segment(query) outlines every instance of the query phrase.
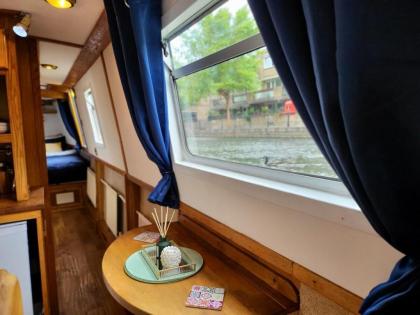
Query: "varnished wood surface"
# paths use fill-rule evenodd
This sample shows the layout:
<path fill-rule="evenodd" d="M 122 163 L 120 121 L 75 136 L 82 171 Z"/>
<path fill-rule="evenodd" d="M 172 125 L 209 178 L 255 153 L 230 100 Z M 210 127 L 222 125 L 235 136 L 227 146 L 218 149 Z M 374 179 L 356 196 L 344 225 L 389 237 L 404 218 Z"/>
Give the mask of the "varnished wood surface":
<path fill-rule="evenodd" d="M 66 93 L 65 93 L 51 89 L 42 89 L 41 92 L 41 97 L 44 99 L 66 99 L 67 97 Z"/>
<path fill-rule="evenodd" d="M 16 47 L 16 36 L 11 30 L 14 24 L 15 17 L 7 15 L 1 17 L 3 26 L 6 30 L 8 61 L 7 84 L 8 107 L 9 113 L 12 142 L 13 159 L 16 187 L 16 196 L 17 200 L 27 200 L 29 197 L 29 190 L 27 174 L 26 160 L 24 139 L 22 114 L 21 107 L 21 96 L 18 63 Z"/>
<path fill-rule="evenodd" d="M 7 45 L 5 31 L 4 29 L 0 29 L 0 68 L 8 69 L 8 60 Z"/>
<path fill-rule="evenodd" d="M 53 211 L 65 211 L 82 208 L 86 206 L 86 181 L 75 181 L 77 182 L 62 183 L 60 184 L 48 185 L 47 190 L 48 197 L 46 198 L 46 202 L 49 208 Z M 74 195 L 74 202 L 71 203 L 57 204 L 56 199 L 58 194 L 67 192 L 72 192 Z"/>
<path fill-rule="evenodd" d="M 60 314 L 73 315 L 93 314 L 98 315 L 106 314 L 113 315 L 125 314 L 123 308 L 115 302 L 106 289 L 103 282 L 101 272 L 101 262 L 102 256 L 105 250 L 105 243 L 96 235 L 94 224 L 89 220 L 87 210 L 75 210 L 53 213 L 53 227 L 55 244 L 57 277 L 59 304 Z"/>
<path fill-rule="evenodd" d="M 235 247 L 249 254 L 257 261 L 268 266 L 275 271 L 285 276 L 298 286 L 302 283 L 310 287 L 322 295 L 341 306 L 352 313 L 358 313 L 363 299 L 355 294 L 332 282 L 293 261 L 270 249 L 243 234 L 236 231 L 230 227 L 223 224 L 182 202 L 180 206 L 181 214 L 180 219 L 182 222 L 182 216 L 185 216 L 219 236 Z M 154 187 L 128 174 L 125 179 L 132 185 L 138 185 L 139 189 L 150 190 Z M 134 216 L 137 208 L 132 208 L 127 206 L 127 217 Z M 126 200 L 131 198 L 127 191 Z M 228 245 L 220 248 L 226 250 Z"/>
<path fill-rule="evenodd" d="M 11 143 L 11 134 L 9 133 L 5 133 L 7 134 L 0 134 L 0 143 Z"/>
<path fill-rule="evenodd" d="M 30 194 L 30 199 L 22 201 L 17 201 L 10 198 L 0 198 L 0 215 L 6 214 L 17 213 L 26 211 L 43 209 L 45 207 L 44 198 L 44 190 L 42 187 L 33 190 Z"/>
<path fill-rule="evenodd" d="M 234 260 L 238 264 L 238 268 L 242 268 L 251 275 L 258 279 L 267 286 L 267 290 L 270 290 L 272 293 L 281 297 L 284 296 L 295 303 L 299 303 L 299 293 L 297 287 L 292 281 L 264 265 L 254 258 L 255 256 L 248 254 L 236 246 L 234 246 L 225 239 L 211 232 L 205 227 L 202 226 L 182 215 L 179 218 L 179 222 L 205 242 L 212 246 L 222 254 Z M 291 302 L 289 307 L 292 307 Z"/>
<path fill-rule="evenodd" d="M 16 38 L 17 55 L 21 96 L 21 108 L 23 124 L 23 130 L 26 160 L 27 164 L 27 171 L 28 185 L 31 187 L 38 187 L 47 185 L 47 175 L 46 158 L 44 136 L 44 131 L 42 109 L 42 104 L 40 92 L 40 75 L 37 43 L 35 39 L 27 38 Z"/>
<path fill-rule="evenodd" d="M 94 27 L 84 45 L 76 60 L 66 78 L 63 84 L 69 87 L 73 87 L 94 63 L 100 55 L 103 50 L 111 42 L 107 17 L 105 11 L 103 11 Z"/>
<path fill-rule="evenodd" d="M 241 273 L 232 265 L 226 261 L 210 248 L 206 246 L 178 223 L 173 223 L 170 228 L 169 237 L 174 240 L 180 245 L 195 249 L 204 257 L 204 265 L 201 271 L 192 277 L 178 282 L 166 284 L 147 284 L 133 280 L 126 275 L 123 268 L 125 260 L 134 252 L 140 249 L 147 244 L 131 239 L 141 231 L 153 229 L 150 227 L 133 229 L 115 240 L 106 251 L 102 263 L 103 276 L 106 284 L 112 295 L 128 310 L 137 314 L 202 314 L 209 313 L 209 311 L 185 307 L 185 302 L 193 285 L 202 285 L 212 287 L 222 287 L 226 289 L 224 304 L 222 314 L 285 314 L 285 307 L 271 297 L 267 296 L 263 290 Z"/>
<path fill-rule="evenodd" d="M 140 208 L 141 196 L 140 187 L 131 181 L 125 175 L 125 181 L 126 201 L 127 229 L 129 230 L 134 228 L 138 226 L 138 217 L 136 213 Z"/>

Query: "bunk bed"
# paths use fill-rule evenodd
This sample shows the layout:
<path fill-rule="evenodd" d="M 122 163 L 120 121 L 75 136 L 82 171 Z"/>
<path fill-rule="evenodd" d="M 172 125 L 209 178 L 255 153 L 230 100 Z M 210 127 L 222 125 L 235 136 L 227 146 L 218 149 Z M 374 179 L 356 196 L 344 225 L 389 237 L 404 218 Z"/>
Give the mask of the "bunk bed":
<path fill-rule="evenodd" d="M 75 208 L 81 207 L 84 203 L 85 197 L 85 191 L 87 172 L 87 168 L 89 165 L 89 160 L 78 150 L 67 143 L 64 136 L 60 135 L 45 139 L 48 176 L 49 206 L 54 209 Z"/>
<path fill-rule="evenodd" d="M 52 138 L 46 139 L 47 155 L 48 183 L 50 184 L 58 184 L 79 181 L 86 181 L 86 170 L 88 166 L 88 161 L 80 155 L 78 151 L 68 145 L 65 140 L 64 135 Z"/>

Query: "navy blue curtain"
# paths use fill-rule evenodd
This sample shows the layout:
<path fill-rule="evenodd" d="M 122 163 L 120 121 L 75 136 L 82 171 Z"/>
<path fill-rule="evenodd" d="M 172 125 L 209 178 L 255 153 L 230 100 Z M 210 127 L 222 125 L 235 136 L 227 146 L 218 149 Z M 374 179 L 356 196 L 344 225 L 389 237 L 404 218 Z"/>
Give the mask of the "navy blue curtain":
<path fill-rule="evenodd" d="M 374 0 L 248 0 L 273 61 L 304 122 L 323 153 L 349 190 L 376 231 L 391 245 L 406 255 L 395 267 L 388 281 L 374 288 L 364 302 L 360 311 L 364 314 L 396 314 L 411 313 L 420 308 L 420 200 L 419 196 L 420 164 L 420 1 Z"/>
<path fill-rule="evenodd" d="M 179 196 L 177 184 L 171 161 L 165 84 L 161 42 L 161 1 L 149 0 L 104 0 L 109 23 L 112 42 L 121 80 L 132 119 L 138 136 L 150 160 L 156 163 L 163 177 L 149 196 L 149 201 L 165 206 L 179 208 Z"/>
<path fill-rule="evenodd" d="M 58 106 L 61 118 L 67 131 L 74 140 L 75 138 L 76 144 L 76 149 L 80 149 L 80 139 L 77 130 L 73 115 L 69 104 L 67 100 L 58 100 Z"/>

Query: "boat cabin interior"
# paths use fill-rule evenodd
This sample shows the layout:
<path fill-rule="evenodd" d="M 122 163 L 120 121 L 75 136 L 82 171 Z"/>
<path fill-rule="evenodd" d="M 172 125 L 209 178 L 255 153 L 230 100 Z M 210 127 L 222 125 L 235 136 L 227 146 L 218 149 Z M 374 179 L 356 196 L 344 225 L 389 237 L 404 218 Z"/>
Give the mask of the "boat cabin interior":
<path fill-rule="evenodd" d="M 338 315 L 417 314 L 420 307 L 418 179 L 420 175 L 420 84 L 418 78 L 420 59 L 419 3 L 412 1 L 148 0 L 0 0 L 0 315 L 111 314 L 248 314 Z"/>

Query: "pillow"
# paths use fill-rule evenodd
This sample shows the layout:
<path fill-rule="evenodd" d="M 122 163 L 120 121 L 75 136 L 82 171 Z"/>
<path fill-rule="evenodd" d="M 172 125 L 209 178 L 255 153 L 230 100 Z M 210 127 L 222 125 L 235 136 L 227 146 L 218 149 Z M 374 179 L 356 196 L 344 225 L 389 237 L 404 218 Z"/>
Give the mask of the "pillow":
<path fill-rule="evenodd" d="M 65 156 L 70 155 L 77 154 L 77 151 L 74 149 L 70 149 L 72 150 L 67 150 L 55 152 L 47 152 L 47 157 L 58 156 Z"/>
<path fill-rule="evenodd" d="M 53 143 L 60 142 L 61 144 L 62 149 L 65 149 L 67 147 L 66 140 L 65 136 L 61 134 L 58 135 L 45 137 L 45 143 Z"/>
<path fill-rule="evenodd" d="M 45 144 L 46 148 L 46 152 L 48 153 L 53 152 L 59 152 L 63 150 L 61 142 L 56 142 L 52 143 L 47 143 Z"/>

